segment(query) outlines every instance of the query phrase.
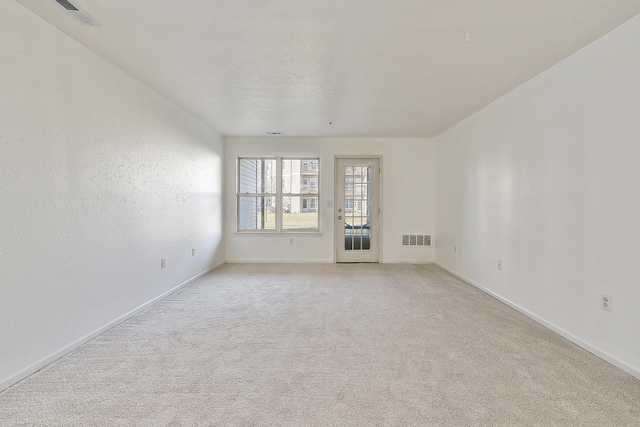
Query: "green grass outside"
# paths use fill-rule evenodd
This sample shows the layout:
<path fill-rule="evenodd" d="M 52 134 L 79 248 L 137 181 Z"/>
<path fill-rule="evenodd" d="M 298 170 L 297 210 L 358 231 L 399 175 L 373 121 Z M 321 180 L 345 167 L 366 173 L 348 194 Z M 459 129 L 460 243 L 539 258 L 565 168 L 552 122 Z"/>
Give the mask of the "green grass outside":
<path fill-rule="evenodd" d="M 308 212 L 306 213 L 283 213 L 283 230 L 300 229 L 318 229 L 318 212 Z M 265 219 L 265 229 L 275 230 L 275 213 L 271 213 L 267 212 Z"/>

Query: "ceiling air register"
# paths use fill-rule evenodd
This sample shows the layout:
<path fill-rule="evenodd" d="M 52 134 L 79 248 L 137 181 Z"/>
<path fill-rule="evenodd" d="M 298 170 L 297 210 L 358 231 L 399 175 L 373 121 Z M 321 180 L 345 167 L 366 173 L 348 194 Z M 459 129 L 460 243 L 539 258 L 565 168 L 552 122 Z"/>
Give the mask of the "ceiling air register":
<path fill-rule="evenodd" d="M 85 25 L 98 26 L 101 24 L 97 21 L 88 13 L 81 8 L 73 4 L 67 0 L 53 0 L 61 6 L 78 21 Z"/>

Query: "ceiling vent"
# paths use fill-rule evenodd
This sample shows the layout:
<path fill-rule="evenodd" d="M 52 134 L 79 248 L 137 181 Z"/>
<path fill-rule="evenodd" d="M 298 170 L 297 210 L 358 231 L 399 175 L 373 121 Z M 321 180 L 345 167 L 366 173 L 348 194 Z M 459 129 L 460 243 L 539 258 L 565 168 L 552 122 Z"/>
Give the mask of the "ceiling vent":
<path fill-rule="evenodd" d="M 53 0 L 61 6 L 70 14 L 77 20 L 83 24 L 93 26 L 98 26 L 101 24 L 93 18 L 90 14 L 83 10 L 79 7 L 73 4 L 67 0 Z"/>
<path fill-rule="evenodd" d="M 431 235 L 402 235 L 402 246 L 423 247 L 431 247 Z"/>

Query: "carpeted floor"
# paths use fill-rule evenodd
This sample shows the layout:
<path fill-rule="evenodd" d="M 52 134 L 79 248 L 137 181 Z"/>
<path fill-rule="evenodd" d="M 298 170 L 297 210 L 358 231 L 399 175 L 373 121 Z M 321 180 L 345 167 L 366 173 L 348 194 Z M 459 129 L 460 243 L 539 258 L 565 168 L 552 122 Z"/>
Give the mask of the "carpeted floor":
<path fill-rule="evenodd" d="M 115 328 L 0 395 L 0 426 L 130 426 L 533 426 L 640 426 L 640 381 L 601 360 L 435 266 L 431 265 L 226 265 L 177 294 Z"/>

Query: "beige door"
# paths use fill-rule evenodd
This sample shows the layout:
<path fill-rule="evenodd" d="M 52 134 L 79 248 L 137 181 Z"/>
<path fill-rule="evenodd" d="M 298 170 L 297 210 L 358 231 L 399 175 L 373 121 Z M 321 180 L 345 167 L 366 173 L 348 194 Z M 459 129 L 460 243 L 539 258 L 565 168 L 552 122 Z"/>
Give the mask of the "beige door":
<path fill-rule="evenodd" d="M 380 159 L 376 158 L 364 159 L 336 158 L 336 204 L 334 209 L 336 236 L 336 262 L 379 262 L 380 210 L 379 184 L 380 180 Z"/>

